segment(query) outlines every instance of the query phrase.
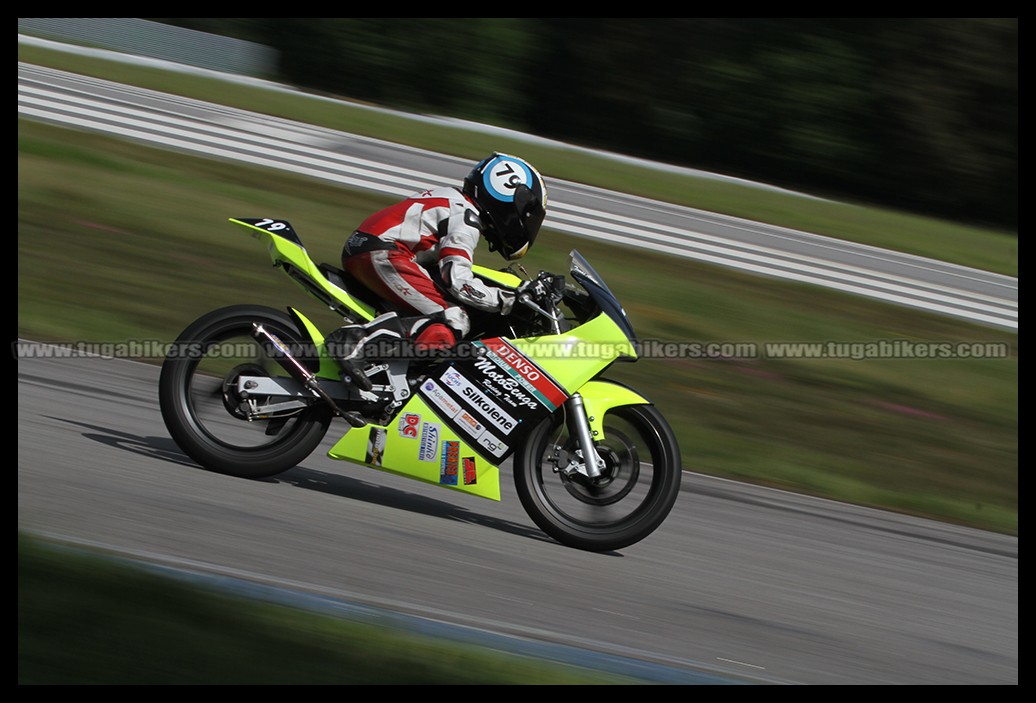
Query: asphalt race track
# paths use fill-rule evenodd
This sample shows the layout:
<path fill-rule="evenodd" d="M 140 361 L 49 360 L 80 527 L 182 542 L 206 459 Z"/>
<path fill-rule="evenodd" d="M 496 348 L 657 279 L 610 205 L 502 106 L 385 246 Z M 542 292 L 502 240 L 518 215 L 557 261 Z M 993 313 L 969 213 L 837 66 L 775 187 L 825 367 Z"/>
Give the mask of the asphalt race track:
<path fill-rule="evenodd" d="M 682 673 L 682 682 L 726 681 L 787 684 L 1016 684 L 1018 680 L 1018 539 L 704 477 L 692 472 L 694 457 L 685 457 L 684 490 L 669 520 L 650 538 L 619 553 L 595 554 L 566 549 L 542 535 L 522 511 L 506 470 L 499 504 L 329 459 L 321 452 L 274 480 L 250 481 L 207 473 L 184 456 L 167 435 L 157 405 L 157 366 L 100 357 L 32 358 L 18 358 L 18 528 L 112 551 L 152 563 L 269 586 L 481 632 L 519 637 L 515 642 L 565 646 Z"/>
<path fill-rule="evenodd" d="M 41 346 L 13 346 L 18 368 L 18 529 L 249 588 L 272 587 L 302 601 L 340 604 L 342 610 L 402 618 L 418 627 L 462 628 L 504 646 L 628 669 L 662 682 L 796 684 L 1018 684 L 1018 539 L 716 479 L 694 473 L 694 456 L 685 456 L 684 491 L 668 521 L 652 537 L 619 553 L 591 554 L 562 547 L 539 532 L 518 503 L 506 466 L 499 504 L 329 459 L 321 451 L 274 480 L 248 481 L 205 472 L 183 455 L 168 436 L 158 411 L 156 366 L 99 357 L 34 358 L 18 352 Z M 1017 329 L 1017 280 L 560 182 L 548 226 L 589 237 L 608 227 L 608 238 L 766 275 L 808 282 L 1007 329 Z M 449 157 L 19 64 L 19 115 L 196 153 L 218 154 L 401 196 L 467 166 Z M 324 448 L 341 435 L 346 425 L 335 424 Z"/>

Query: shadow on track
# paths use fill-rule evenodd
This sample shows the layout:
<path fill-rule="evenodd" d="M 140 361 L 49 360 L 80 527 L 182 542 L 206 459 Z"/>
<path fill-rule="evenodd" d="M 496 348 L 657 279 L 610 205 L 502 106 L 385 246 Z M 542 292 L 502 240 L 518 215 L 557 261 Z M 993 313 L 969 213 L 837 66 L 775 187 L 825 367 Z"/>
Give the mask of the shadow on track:
<path fill-rule="evenodd" d="M 239 479 L 265 483 L 281 483 L 308 490 L 312 490 L 351 500 L 356 500 L 414 513 L 472 524 L 543 542 L 557 544 L 536 528 L 496 517 L 478 513 L 452 503 L 352 477 L 310 469 L 300 465 L 274 477 L 262 479 Z M 206 470 L 184 454 L 171 438 L 158 436 L 143 436 L 108 427 L 50 416 L 47 418 L 84 428 L 83 436 L 93 441 L 150 458 L 172 463 L 201 471 Z"/>

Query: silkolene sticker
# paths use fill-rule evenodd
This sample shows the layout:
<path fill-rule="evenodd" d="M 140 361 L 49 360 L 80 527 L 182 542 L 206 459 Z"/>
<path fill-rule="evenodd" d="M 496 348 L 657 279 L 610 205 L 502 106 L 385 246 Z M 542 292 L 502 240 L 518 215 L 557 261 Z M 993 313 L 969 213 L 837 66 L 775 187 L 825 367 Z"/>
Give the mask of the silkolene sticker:
<path fill-rule="evenodd" d="M 512 447 L 543 419 L 548 417 L 568 396 L 543 370 L 503 339 L 490 339 L 473 343 L 480 352 L 472 358 L 454 362 L 437 376 L 422 383 L 419 392 L 431 405 L 440 417 L 460 435 L 470 440 L 472 445 L 487 459 L 498 462 L 510 454 Z"/>

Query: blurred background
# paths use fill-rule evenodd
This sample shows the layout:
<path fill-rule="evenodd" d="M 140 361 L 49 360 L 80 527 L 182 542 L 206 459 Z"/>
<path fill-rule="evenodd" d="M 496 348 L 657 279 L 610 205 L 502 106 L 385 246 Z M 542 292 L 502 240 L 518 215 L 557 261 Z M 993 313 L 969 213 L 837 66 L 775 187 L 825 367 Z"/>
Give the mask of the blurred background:
<path fill-rule="evenodd" d="M 21 46 L 21 59 L 226 104 L 475 159 L 494 149 L 518 149 L 548 176 L 589 183 L 824 235 L 836 236 L 1017 276 L 1017 19 L 586 19 L 516 18 L 19 18 L 19 32 L 66 42 L 261 79 L 259 88 L 197 76 Z M 775 281 L 700 263 L 551 232 L 527 258 L 526 267 L 554 270 L 575 245 L 589 255 L 621 297 L 642 339 L 755 342 L 900 339 L 999 342 L 1013 349 L 1010 359 L 656 359 L 616 371 L 625 381 L 650 389 L 676 429 L 690 469 L 1014 532 L 1017 519 L 1017 335 L 804 285 Z M 250 241 L 219 229 L 227 217 L 262 211 L 288 215 L 317 260 L 337 259 L 344 227 L 389 202 L 388 198 L 281 173 L 230 165 L 23 119 L 19 123 L 19 334 L 30 339 L 173 339 L 190 320 L 220 304 L 249 300 L 282 308 L 298 290 L 264 270 Z M 783 186 L 831 198 L 804 198 L 712 179 L 649 171 L 629 161 L 597 159 L 572 144 Z M 509 129 L 490 133 L 430 126 L 395 117 L 426 114 Z M 357 110 L 357 102 L 398 109 L 397 113 Z M 310 92 L 263 91 L 271 81 Z M 77 270 L 56 280 L 51 271 Z"/>
<path fill-rule="evenodd" d="M 677 192 L 691 206 L 833 236 L 844 236 L 1017 276 L 1018 18 L 722 19 L 718 18 L 19 18 L 19 33 L 265 79 L 327 97 L 499 127 L 571 144 L 784 187 L 829 199 L 781 201 L 758 189 L 719 194 L 712 183 L 663 182 L 617 159 L 584 171 L 629 185 L 597 184 L 660 199 Z M 659 359 L 622 370 L 620 379 L 650 391 L 679 434 L 687 470 L 1014 535 L 1018 531 L 1017 334 L 868 300 L 630 249 L 556 234 L 538 243 L 530 264 L 553 269 L 576 244 L 600 268 L 645 339 L 749 341 L 898 339 L 1005 342 L 1013 350 L 1009 359 Z M 269 270 L 263 253 L 226 223 L 226 218 L 273 211 L 292 220 L 316 258 L 332 261 L 340 249 L 344 222 L 358 222 L 386 199 L 291 175 L 150 148 L 131 142 L 19 118 L 18 335 L 37 341 L 171 339 L 192 319 L 215 307 L 244 301 L 283 307 L 294 288 Z M 59 52 L 45 54 L 21 45 L 19 60 L 318 124 L 346 133 L 378 136 L 391 118 L 358 116 L 345 107 L 168 75 L 157 77 Z M 472 159 L 500 136 L 433 135 L 409 126 L 397 141 Z M 546 176 L 578 181 L 581 155 L 517 141 Z M 20 490 L 37 490 L 35 456 L 62 448 L 38 443 L 19 458 Z M 142 478 L 170 477 L 165 462 L 128 466 L 129 487 Z M 75 434 L 46 416 L 36 420 L 48 438 Z M 743 554 L 728 551 L 716 562 L 717 580 L 728 563 L 753 565 Z M 59 488 L 48 485 L 36 505 L 58 505 Z M 233 509 L 236 485 L 213 499 Z M 82 469 L 81 457 L 69 455 L 56 465 Z M 53 643 L 38 646 L 40 661 L 48 663 Z M 72 497 L 70 514 L 94 504 Z M 206 479 L 184 475 L 184 487 Z M 93 469 L 108 479 L 110 466 Z M 40 581 L 60 582 L 47 571 Z"/>
<path fill-rule="evenodd" d="M 1011 228 L 1017 225 L 1018 20 L 1014 18 L 507 18 L 152 18 L 158 21 L 247 40 L 276 49 L 275 78 L 298 86 L 411 111 L 469 119 L 591 147 L 758 180 L 838 198 L 865 201 Z"/>
<path fill-rule="evenodd" d="M 585 146 L 806 190 L 829 197 L 868 202 L 1012 229 L 1017 223 L 1018 18 L 402 18 L 146 18 L 152 21 L 254 43 L 248 63 L 231 64 L 243 55 L 223 51 L 218 59 L 224 69 L 248 72 L 307 89 L 414 112 L 453 117 L 500 126 Z M 175 51 L 176 34 L 124 23 L 144 20 L 74 18 L 75 25 L 51 18 L 20 20 L 20 28 L 43 36 L 92 32 L 88 39 L 103 46 L 134 41 L 138 53 Z M 180 47 L 192 63 L 200 60 L 198 53 Z"/>

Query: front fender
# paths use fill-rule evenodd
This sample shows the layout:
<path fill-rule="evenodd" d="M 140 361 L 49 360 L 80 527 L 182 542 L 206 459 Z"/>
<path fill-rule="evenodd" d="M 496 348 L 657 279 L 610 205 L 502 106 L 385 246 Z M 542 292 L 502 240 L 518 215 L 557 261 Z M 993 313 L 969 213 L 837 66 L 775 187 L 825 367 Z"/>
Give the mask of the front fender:
<path fill-rule="evenodd" d="M 584 384 L 578 391 L 583 401 L 584 408 L 587 414 L 592 436 L 596 441 L 604 438 L 603 420 L 606 413 L 613 408 L 626 405 L 651 404 L 651 402 L 635 390 L 617 382 L 601 379 L 595 379 Z"/>

